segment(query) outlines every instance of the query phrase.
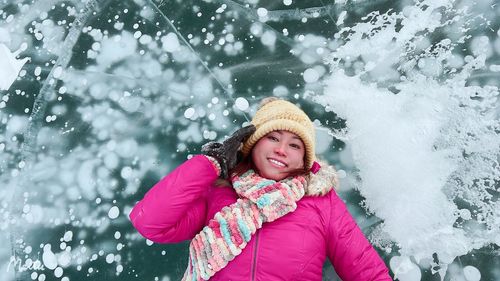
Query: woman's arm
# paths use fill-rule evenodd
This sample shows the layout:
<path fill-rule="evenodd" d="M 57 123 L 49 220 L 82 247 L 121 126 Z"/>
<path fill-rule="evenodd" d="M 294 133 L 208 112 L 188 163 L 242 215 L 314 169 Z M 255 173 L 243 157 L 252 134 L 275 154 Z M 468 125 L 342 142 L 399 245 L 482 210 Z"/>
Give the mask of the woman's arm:
<path fill-rule="evenodd" d="M 153 186 L 146 194 L 143 199 L 136 204 L 129 215 L 131 221 L 134 226 L 144 237 L 158 243 L 174 243 L 191 239 L 200 231 L 204 225 L 206 214 L 206 197 L 209 189 L 218 177 L 216 170 L 208 158 L 202 155 L 197 155 L 192 158 L 181 165 L 174 170 Z"/>
<path fill-rule="evenodd" d="M 392 280 L 388 273 L 388 269 L 378 254 L 366 238 L 348 211 L 344 203 L 333 190 L 332 191 L 326 196 L 330 196 L 330 218 L 328 223 L 327 236 L 327 254 L 336 272 L 343 281 L 367 281 Z"/>

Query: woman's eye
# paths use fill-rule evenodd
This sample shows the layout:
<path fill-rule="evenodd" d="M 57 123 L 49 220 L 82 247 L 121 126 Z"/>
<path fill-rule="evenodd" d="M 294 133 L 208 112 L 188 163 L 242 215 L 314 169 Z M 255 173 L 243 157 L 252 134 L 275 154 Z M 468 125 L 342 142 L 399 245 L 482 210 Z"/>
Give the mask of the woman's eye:
<path fill-rule="evenodd" d="M 273 141 L 278 141 L 278 139 L 276 137 L 272 136 L 268 136 L 268 140 L 269 139 Z"/>
<path fill-rule="evenodd" d="M 290 145 L 292 148 L 299 149 L 300 149 L 300 146 L 296 144 L 292 144 Z"/>

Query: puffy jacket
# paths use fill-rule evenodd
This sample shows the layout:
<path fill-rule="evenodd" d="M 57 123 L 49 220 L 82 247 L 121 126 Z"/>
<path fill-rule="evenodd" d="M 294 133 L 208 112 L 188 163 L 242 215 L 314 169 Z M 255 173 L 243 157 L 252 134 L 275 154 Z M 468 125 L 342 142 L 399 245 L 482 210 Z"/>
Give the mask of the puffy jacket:
<path fill-rule="evenodd" d="M 215 274 L 210 280 L 322 280 L 322 269 L 326 256 L 330 259 L 339 277 L 346 281 L 391 280 L 387 267 L 363 234 L 334 190 L 323 196 L 305 196 L 297 204 L 297 209 L 273 222 L 264 224 L 255 234 L 241 253 L 223 269 Z M 175 243 L 192 239 L 222 207 L 232 204 L 237 200 L 237 193 L 229 186 L 223 187 L 214 185 L 217 175 L 212 165 L 206 157 L 198 155 L 185 162 L 157 183 L 133 209 L 130 215 L 131 222 L 143 236 L 157 243 Z"/>

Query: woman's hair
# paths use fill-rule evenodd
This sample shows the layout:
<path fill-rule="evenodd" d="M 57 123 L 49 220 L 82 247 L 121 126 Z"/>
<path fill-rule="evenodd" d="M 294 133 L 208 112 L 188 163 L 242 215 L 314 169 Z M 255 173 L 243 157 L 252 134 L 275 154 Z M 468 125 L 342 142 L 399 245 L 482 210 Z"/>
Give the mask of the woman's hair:
<path fill-rule="evenodd" d="M 229 175 L 231 175 L 231 177 L 237 176 L 241 176 L 243 174 L 247 171 L 251 169 L 260 174 L 257 168 L 251 158 L 252 152 L 252 150 L 248 155 L 241 160 L 234 168 L 229 171 Z M 293 177 L 301 175 L 305 175 L 309 172 L 305 166 L 302 168 L 296 169 L 291 171 L 288 175 L 287 177 Z M 229 180 L 225 179 L 218 179 L 215 185 L 218 186 L 230 186 L 231 184 Z"/>

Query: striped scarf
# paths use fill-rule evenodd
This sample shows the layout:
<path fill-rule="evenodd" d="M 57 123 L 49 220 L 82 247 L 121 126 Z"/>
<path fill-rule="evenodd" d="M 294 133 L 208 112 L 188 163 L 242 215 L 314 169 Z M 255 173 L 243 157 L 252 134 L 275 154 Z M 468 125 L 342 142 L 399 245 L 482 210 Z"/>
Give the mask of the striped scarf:
<path fill-rule="evenodd" d="M 281 181 L 276 181 L 263 178 L 253 171 L 249 170 L 239 177 L 235 176 L 232 180 L 233 187 L 240 198 L 233 204 L 223 207 L 193 239 L 190 244 L 188 266 L 182 280 L 187 281 L 207 280 L 224 267 L 232 260 L 241 253 L 257 230 L 266 222 L 271 222 L 295 210 L 297 206 L 296 202 L 304 196 L 305 178 L 301 176 L 287 178 Z"/>

